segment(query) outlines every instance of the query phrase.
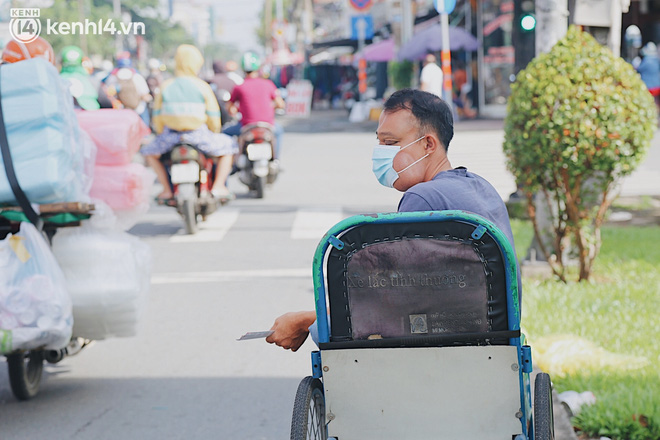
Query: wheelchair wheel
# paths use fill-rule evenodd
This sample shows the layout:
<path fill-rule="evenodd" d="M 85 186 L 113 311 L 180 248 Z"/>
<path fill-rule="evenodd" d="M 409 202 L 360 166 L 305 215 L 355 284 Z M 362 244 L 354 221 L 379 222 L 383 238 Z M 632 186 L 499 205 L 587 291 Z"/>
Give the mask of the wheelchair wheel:
<path fill-rule="evenodd" d="M 554 423 L 551 380 L 549 375 L 545 373 L 540 373 L 536 376 L 534 388 L 534 440 L 554 440 Z"/>
<path fill-rule="evenodd" d="M 291 429 L 291 440 L 327 440 L 327 433 L 325 421 L 325 404 L 322 384 L 320 380 L 308 376 L 303 379 L 300 384 L 297 391 L 294 405 Z"/>
<path fill-rule="evenodd" d="M 44 354 L 42 350 L 33 350 L 29 351 L 22 351 L 16 352 L 6 355 L 10 385 L 13 393 L 18 400 L 27 400 L 35 396 L 38 392 L 42 375 Z"/>

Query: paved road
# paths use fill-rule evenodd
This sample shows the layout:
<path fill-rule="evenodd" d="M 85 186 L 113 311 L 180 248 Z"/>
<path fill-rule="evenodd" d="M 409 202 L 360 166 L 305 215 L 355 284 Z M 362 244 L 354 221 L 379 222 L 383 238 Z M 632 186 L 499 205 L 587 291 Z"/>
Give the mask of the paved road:
<path fill-rule="evenodd" d="M 236 338 L 248 331 L 269 329 L 274 317 L 286 311 L 312 308 L 311 260 L 321 234 L 338 220 L 354 213 L 394 211 L 400 195 L 379 185 L 370 173 L 371 148 L 376 142 L 374 122 L 348 125 L 339 113 L 329 113 L 308 123 L 289 122 L 283 159 L 284 172 L 262 201 L 247 197 L 244 187 L 232 177 L 230 184 L 239 196 L 237 200 L 210 217 L 199 234 L 191 238 L 182 235 L 181 222 L 171 208 L 154 207 L 131 232 L 150 244 L 154 259 L 150 304 L 139 337 L 99 341 L 78 355 L 46 368 L 41 392 L 33 401 L 18 403 L 9 391 L 4 362 L 0 360 L 0 436 L 1 440 L 64 439 L 84 440 L 125 439 L 282 439 L 288 436 L 292 404 L 298 381 L 310 372 L 309 354 L 314 345 L 309 342 L 295 355 L 259 341 L 236 342 Z M 511 177 L 504 169 L 501 148 L 502 131 L 495 122 L 472 125 L 462 124 L 449 150 L 453 165 L 465 165 L 492 181 L 504 198 L 516 188 Z"/>

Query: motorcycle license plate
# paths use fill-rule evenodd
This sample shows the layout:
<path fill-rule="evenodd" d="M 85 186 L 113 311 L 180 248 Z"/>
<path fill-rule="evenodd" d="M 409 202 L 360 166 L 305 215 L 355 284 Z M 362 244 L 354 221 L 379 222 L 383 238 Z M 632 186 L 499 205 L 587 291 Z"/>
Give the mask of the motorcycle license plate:
<path fill-rule="evenodd" d="M 268 160 L 272 159 L 272 146 L 268 143 L 254 143 L 247 146 L 247 153 L 249 161 Z"/>
<path fill-rule="evenodd" d="M 194 183 L 199 181 L 199 165 L 195 162 L 189 162 L 191 163 L 179 164 L 172 164 L 170 172 L 171 180 L 173 184 L 188 183 Z"/>

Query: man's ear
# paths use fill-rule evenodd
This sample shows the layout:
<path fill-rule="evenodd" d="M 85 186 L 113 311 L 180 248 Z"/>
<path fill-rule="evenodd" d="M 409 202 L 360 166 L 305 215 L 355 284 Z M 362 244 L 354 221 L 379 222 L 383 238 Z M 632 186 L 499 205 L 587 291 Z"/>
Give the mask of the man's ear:
<path fill-rule="evenodd" d="M 433 154 L 437 149 L 441 149 L 444 150 L 444 147 L 438 138 L 434 135 L 428 135 L 425 140 L 426 143 L 424 149 L 425 147 L 425 153 L 429 154 Z"/>

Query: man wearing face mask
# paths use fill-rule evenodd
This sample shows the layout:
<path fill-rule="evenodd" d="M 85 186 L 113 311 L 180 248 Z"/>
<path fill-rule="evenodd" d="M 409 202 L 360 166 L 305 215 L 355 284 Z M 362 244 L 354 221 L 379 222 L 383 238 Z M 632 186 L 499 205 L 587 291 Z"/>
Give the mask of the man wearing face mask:
<path fill-rule="evenodd" d="M 377 131 L 378 144 L 373 151 L 373 172 L 380 183 L 405 193 L 397 206 L 399 212 L 454 210 L 464 210 L 480 215 L 494 223 L 507 237 L 513 246 L 513 238 L 506 206 L 494 188 L 486 180 L 462 167 L 453 168 L 447 156 L 447 150 L 453 135 L 453 119 L 451 109 L 442 99 L 428 92 L 410 89 L 404 89 L 394 93 L 385 103 Z M 272 328 L 274 333 L 265 340 L 295 352 L 305 341 L 310 331 L 316 333 L 316 315 L 314 311 L 289 312 L 277 318 Z"/>

